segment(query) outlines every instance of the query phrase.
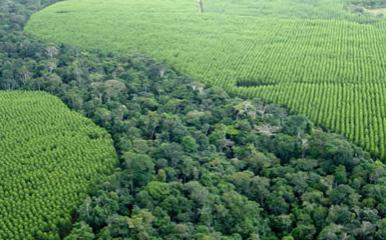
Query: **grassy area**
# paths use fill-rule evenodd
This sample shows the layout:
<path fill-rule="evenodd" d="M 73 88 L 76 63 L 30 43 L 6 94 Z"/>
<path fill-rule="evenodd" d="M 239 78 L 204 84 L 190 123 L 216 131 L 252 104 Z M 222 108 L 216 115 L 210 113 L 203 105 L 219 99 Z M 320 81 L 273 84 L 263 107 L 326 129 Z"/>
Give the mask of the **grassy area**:
<path fill-rule="evenodd" d="M 386 54 L 386 22 L 371 15 L 356 15 L 344 10 L 344 1 L 323 0 L 317 1 L 261 0 L 255 1 L 249 0 L 235 1 L 205 0 L 205 14 L 198 14 L 195 0 L 156 0 L 150 1 L 130 0 L 68 0 L 54 5 L 34 15 L 27 26 L 25 31 L 49 41 L 68 43 L 88 49 L 99 49 L 121 53 L 136 52 L 143 52 L 174 65 L 177 69 L 207 83 L 224 87 L 227 91 L 248 97 L 261 97 L 266 100 L 285 105 L 295 111 L 306 115 L 315 122 L 342 134 L 369 150 L 385 158 L 386 134 Z"/>
<path fill-rule="evenodd" d="M 84 198 L 92 185 L 106 179 L 106 175 L 110 174 L 116 162 L 115 153 L 110 136 L 105 131 L 77 113 L 71 111 L 57 98 L 44 93 L 6 92 L 0 92 L 0 220 L 0 239 L 58 239 L 58 227 L 71 226 L 71 217 L 72 212 Z"/>

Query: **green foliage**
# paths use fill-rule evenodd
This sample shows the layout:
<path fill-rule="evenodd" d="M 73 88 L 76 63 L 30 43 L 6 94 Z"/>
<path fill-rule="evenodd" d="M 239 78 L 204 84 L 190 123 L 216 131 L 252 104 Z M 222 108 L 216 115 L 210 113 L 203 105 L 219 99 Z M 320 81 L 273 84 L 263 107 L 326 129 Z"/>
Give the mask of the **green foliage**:
<path fill-rule="evenodd" d="M 79 114 L 71 111 L 57 98 L 41 92 L 0 92 L 0 124 L 1 128 L 0 137 L 0 177 L 1 181 L 0 190 L 0 239 L 30 239 L 34 238 L 59 239 L 59 232 L 71 227 L 71 215 L 74 210 L 84 198 L 94 184 L 106 180 L 106 175 L 111 174 L 115 163 L 115 154 L 110 137 L 103 129 L 99 128 Z M 90 138 L 90 134 L 98 137 Z"/>
<path fill-rule="evenodd" d="M 109 128 L 119 146 L 123 163 L 122 170 L 113 181 L 104 185 L 101 191 L 94 193 L 92 197 L 87 199 L 79 210 L 80 221 L 85 221 L 87 225 L 76 226 L 69 239 L 87 238 L 96 239 L 122 238 L 130 236 L 134 239 L 174 238 L 179 239 L 200 239 L 204 236 L 216 239 L 259 239 L 289 237 L 288 233 L 296 239 L 321 239 L 340 238 L 348 234 L 352 236 L 377 236 L 382 240 L 382 226 L 380 221 L 384 194 L 381 190 L 384 171 L 383 164 L 371 162 L 361 151 L 340 137 L 311 129 L 299 135 L 309 142 L 303 146 L 304 154 L 300 150 L 301 140 L 296 128 L 291 128 L 294 119 L 305 119 L 300 117 L 278 117 L 276 108 L 264 106 L 269 109 L 265 115 L 246 115 L 242 117 L 233 110 L 242 100 L 229 98 L 218 90 L 204 89 L 196 92 L 192 90 L 194 86 L 190 81 L 172 77 L 171 72 L 166 79 L 153 80 L 144 77 L 138 81 L 143 85 L 130 93 L 129 100 L 108 100 L 104 103 L 90 104 L 98 92 L 92 92 L 90 97 L 84 98 L 90 116 L 101 107 L 111 113 L 111 118 L 102 123 Z M 184 96 L 187 100 L 178 111 L 160 103 L 172 101 L 186 87 L 192 92 Z M 267 124 L 278 124 L 281 130 L 269 137 L 252 130 Z M 185 113 L 207 109 L 207 117 L 192 125 Z M 141 111 L 126 111 L 123 117 L 119 110 L 122 106 L 117 101 L 125 105 L 128 110 L 141 106 Z M 174 84 L 174 88 L 159 96 L 158 91 Z M 198 151 L 191 151 L 190 145 L 192 138 L 196 141 Z M 156 120 L 151 131 L 142 123 Z M 342 165 L 346 168 L 346 184 L 341 179 Z M 250 101 L 254 109 L 262 104 L 257 101 Z M 146 99 L 155 99 L 156 104 L 147 105 Z M 154 83 L 157 87 L 152 92 L 147 91 Z M 49 239 L 47 234 L 39 233 L 40 238 Z M 99 134 L 86 134 L 93 139 Z M 137 99 L 138 92 L 143 93 L 143 97 Z M 369 213 L 368 207 L 374 208 L 373 213 Z M 98 115 L 93 120 L 98 121 Z M 186 81 L 182 86 L 181 81 Z"/>
<path fill-rule="evenodd" d="M 27 15 L 41 7 L 39 0 L 16 0 L 0 2 L 2 30 L 0 49 L 0 89 L 45 90 L 58 96 L 68 104 L 107 129 L 112 135 L 121 163 L 117 172 L 86 198 L 75 215 L 79 217 L 67 239 L 222 239 L 226 240 L 255 239 L 385 239 L 385 216 L 386 212 L 385 167 L 382 162 L 372 160 L 369 155 L 340 136 L 323 132 L 315 127 L 304 117 L 287 115 L 286 110 L 271 104 L 265 104 L 258 99 L 248 100 L 229 97 L 220 87 L 206 87 L 177 73 L 166 65 L 140 55 L 129 56 L 98 52 L 85 52 L 65 45 L 49 46 L 21 34 L 23 23 L 20 19 L 28 19 Z M 283 1 L 241 1 L 222 1 L 224 9 L 241 4 L 248 7 L 228 11 L 221 26 L 228 29 L 227 21 L 251 20 L 256 12 L 252 5 L 262 6 L 260 13 L 266 15 Z M 357 25 L 352 22 L 362 20 L 346 13 L 346 23 L 329 20 L 306 21 L 311 29 L 322 22 L 326 29 L 341 23 L 345 30 L 338 33 L 347 33 L 351 31 L 347 26 L 366 29 L 371 32 L 376 25 Z M 216 55 L 211 52 L 219 42 L 202 47 L 212 56 L 236 56 L 226 61 L 240 60 L 234 53 L 240 50 L 231 39 L 244 36 L 229 28 L 229 38 L 225 37 L 227 52 L 222 49 Z M 295 7 L 313 5 L 341 11 L 336 2 L 294 0 Z M 174 57 L 188 66 L 197 59 L 206 59 L 208 55 L 189 57 L 190 50 L 186 47 Z M 218 73 L 216 77 L 236 76 L 237 72 L 226 71 L 228 67 L 211 65 L 204 60 L 201 65 Z M 169 50 L 154 36 L 147 36 L 142 46 L 158 46 L 160 57 Z M 276 93 L 281 97 L 304 103 L 311 100 L 300 96 L 297 100 L 296 88 Z M 192 20 L 192 25 L 184 24 L 194 36 L 205 36 L 205 30 L 194 28 L 195 17 L 184 12 L 180 17 Z M 300 14 L 283 5 L 275 13 L 284 17 L 274 23 L 289 23 L 284 18 Z M 206 5 L 208 13 L 201 16 L 209 27 L 217 5 L 220 1 L 212 1 Z M 261 84 L 268 72 L 253 73 L 262 76 L 257 82 L 260 88 L 270 90 L 281 85 L 271 81 Z M 156 0 L 150 9 L 149 2 L 143 2 L 146 12 L 169 11 L 169 1 L 166 9 Z M 184 10 L 185 1 L 172 1 L 178 10 L 168 15 L 173 27 L 178 21 L 170 16 Z M 37 231 L 35 239 L 56 239 L 58 233 Z M 341 113 L 333 103 L 334 95 L 320 95 L 319 100 L 329 99 L 331 108 Z M 281 36 L 279 30 L 272 36 L 273 27 L 260 28 L 268 37 Z M 270 51 L 261 51 L 262 55 L 244 58 L 255 60 L 255 67 Z M 137 1 L 125 1 L 120 7 L 120 17 L 128 13 L 124 7 Z M 330 11 L 324 12 L 316 7 L 317 18 L 328 18 Z M 65 9 L 56 13 L 66 21 L 65 15 L 77 13 Z M 184 33 L 180 41 L 190 44 L 195 39 Z M 92 132 L 85 135 L 91 140 L 100 140 L 100 134 Z M 318 111 L 334 122 L 330 110 Z M 140 17 L 134 20 L 154 22 L 151 17 Z M 59 224 L 68 230 L 69 221 L 64 221 Z M 301 34 L 306 28 L 301 24 L 296 26 Z M 209 81 L 211 71 L 201 72 Z M 264 17 L 260 16 L 261 24 L 272 24 L 272 20 L 263 22 Z M 280 65 L 261 62 L 274 69 Z M 173 41 L 175 34 L 168 34 L 168 40 Z M 302 23 L 304 19 L 292 19 L 297 23 Z M 304 46 L 310 46 L 303 43 L 291 56 Z M 156 30 L 162 30 L 165 26 L 159 24 Z M 224 29 L 211 29 L 213 34 Z M 250 17 L 239 16 L 241 11 Z M 69 233 L 62 230 L 61 237 Z M 118 22 L 123 26 L 129 22 Z M 345 122 L 345 128 L 352 125 Z M 52 219 L 48 213 L 46 219 Z M 338 30 L 331 28 L 332 33 Z"/>
<path fill-rule="evenodd" d="M 65 240 L 91 240 L 95 238 L 95 236 L 92 231 L 92 228 L 87 225 L 87 224 L 83 222 L 79 222 L 73 226 L 73 229 L 71 233 L 71 236 L 66 237 Z"/>
<path fill-rule="evenodd" d="M 163 77 L 151 75 L 154 63 L 141 56 L 131 58 L 135 65 L 126 68 L 133 75 L 124 81 L 129 88 L 126 99 L 121 97 L 88 105 L 86 99 L 93 99 L 100 94 L 92 91 L 85 100 L 91 115 L 101 107 L 112 113 L 112 119 L 105 122 L 117 143 L 117 149 L 123 161 L 120 169 L 111 182 L 105 184 L 83 203 L 79 211 L 80 220 L 92 227 L 96 239 L 124 238 L 129 236 L 134 239 L 339 239 L 343 237 L 383 239 L 382 227 L 386 193 L 383 189 L 385 170 L 384 164 L 370 159 L 369 155 L 340 136 L 323 132 L 303 116 L 288 116 L 284 110 L 274 105 L 267 105 L 258 100 L 244 100 L 230 97 L 219 88 L 206 88 L 167 69 Z M 122 115 L 117 113 L 123 104 L 128 110 Z M 76 227 L 73 234 L 79 234 Z"/>
<path fill-rule="evenodd" d="M 152 181 L 146 186 L 146 190 L 149 194 L 154 200 L 161 200 L 170 194 L 170 188 L 168 184 L 162 182 Z"/>
<path fill-rule="evenodd" d="M 134 186 L 143 186 L 147 184 L 147 183 L 151 178 L 153 174 L 154 170 L 154 164 L 150 157 L 148 155 L 129 152 L 123 154 L 123 159 L 125 160 L 125 164 L 126 168 L 130 169 L 129 177 L 132 182 L 134 188 Z"/>

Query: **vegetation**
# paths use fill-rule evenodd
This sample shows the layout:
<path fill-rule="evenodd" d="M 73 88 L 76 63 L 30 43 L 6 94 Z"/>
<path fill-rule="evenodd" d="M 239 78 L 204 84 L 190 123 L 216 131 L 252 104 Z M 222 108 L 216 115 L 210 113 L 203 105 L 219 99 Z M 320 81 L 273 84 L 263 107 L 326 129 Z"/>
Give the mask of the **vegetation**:
<path fill-rule="evenodd" d="M 384 96 L 386 74 L 384 65 L 386 53 L 385 38 L 386 34 L 385 19 L 366 12 L 348 12 L 345 7 L 348 1 L 325 0 L 317 1 L 290 1 L 286 0 L 270 1 L 265 0 L 257 1 L 248 0 L 238 1 L 222 0 L 204 1 L 205 14 L 199 14 L 192 0 L 174 1 L 170 0 L 138 1 L 113 0 L 109 1 L 81 0 L 70 0 L 52 6 L 34 15 L 26 28 L 27 32 L 49 41 L 62 42 L 88 49 L 99 49 L 121 53 L 134 52 L 143 52 L 160 59 L 164 59 L 178 70 L 191 76 L 195 79 L 214 85 L 223 87 L 228 92 L 251 98 L 260 97 L 268 101 L 288 106 L 291 110 L 305 115 L 318 124 L 343 135 L 368 150 L 384 159 L 386 155 L 386 139 L 384 112 L 386 102 Z"/>
<path fill-rule="evenodd" d="M 111 173 L 116 162 L 114 149 L 110 137 L 105 130 L 99 128 L 91 121 L 86 119 L 79 114 L 71 111 L 58 99 L 44 93 L 8 92 L 0 92 L 0 177 L 1 181 L 0 190 L 0 239 L 49 239 L 56 238 L 60 235 L 59 228 L 63 231 L 71 227 L 71 215 L 73 211 L 85 197 L 93 184 L 106 180 L 106 176 Z"/>
<path fill-rule="evenodd" d="M 288 116 L 284 110 L 274 105 L 266 105 L 258 100 L 244 100 L 230 97 L 220 88 L 205 88 L 200 84 L 179 76 L 165 66 L 143 59 L 134 58 L 136 70 L 130 69 L 131 73 L 137 72 L 140 79 L 119 79 L 128 85 L 127 96 L 119 95 L 101 105 L 115 117 L 104 123 L 111 128 L 121 160 L 121 170 L 116 173 L 113 181 L 106 183 L 86 200 L 79 209 L 79 218 L 67 240 L 78 239 L 281 239 L 385 239 L 386 218 L 385 165 L 379 161 L 372 161 L 368 155 L 339 136 L 326 133 L 313 127 L 311 122 L 300 116 Z M 114 114 L 121 111 L 122 104 L 126 107 L 123 116 Z"/>
<path fill-rule="evenodd" d="M 39 239 L 57 239 L 65 235 L 67 239 L 273 239 L 386 239 L 386 213 L 385 164 L 372 160 L 368 154 L 338 135 L 327 133 L 317 128 L 305 117 L 287 114 L 285 110 L 275 105 L 264 103 L 257 99 L 248 100 L 231 97 L 218 87 L 207 87 L 180 74 L 164 64 L 140 55 L 113 54 L 102 51 L 83 51 L 67 45 L 47 45 L 22 34 L 21 29 L 29 14 L 49 3 L 37 0 L 12 0 L 0 2 L 0 89 L 44 90 L 59 97 L 72 108 L 80 112 L 109 131 L 113 139 L 120 163 L 114 175 L 85 199 L 74 216 L 75 223 L 71 232 L 61 224 L 52 228 L 60 231 L 61 235 L 41 235 Z M 251 87 L 271 88 L 281 84 L 261 78 L 252 85 L 247 78 L 239 81 Z M 53 220 L 48 213 L 42 225 Z M 87 141 L 95 141 L 96 134 L 90 134 Z M 334 119 L 327 109 L 326 115 Z M 212 11 L 209 5 L 205 11 Z M 62 14 L 69 14 L 63 9 Z"/>

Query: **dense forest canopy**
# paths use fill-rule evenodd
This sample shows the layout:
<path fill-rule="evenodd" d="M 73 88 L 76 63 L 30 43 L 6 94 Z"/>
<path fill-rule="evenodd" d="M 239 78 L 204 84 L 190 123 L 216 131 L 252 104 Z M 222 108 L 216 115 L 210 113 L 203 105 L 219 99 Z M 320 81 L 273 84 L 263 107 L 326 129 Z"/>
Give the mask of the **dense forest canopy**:
<path fill-rule="evenodd" d="M 228 94 L 218 87 L 209 87 L 180 74 L 165 64 L 141 55 L 114 54 L 103 51 L 85 51 L 66 45 L 51 45 L 24 35 L 22 29 L 30 14 L 43 6 L 39 0 L 17 0 L 0 2 L 0 89 L 42 90 L 58 96 L 72 108 L 82 113 L 107 130 L 112 136 L 121 162 L 114 175 L 88 196 L 73 216 L 74 224 L 72 229 L 60 228 L 61 237 L 69 239 L 290 239 L 386 239 L 386 189 L 385 166 L 382 162 L 372 160 L 368 154 L 339 135 L 324 132 L 303 116 L 289 114 L 282 108 L 272 104 L 267 104 L 258 99 L 241 99 Z M 59 239 L 43 232 L 40 239 Z"/>

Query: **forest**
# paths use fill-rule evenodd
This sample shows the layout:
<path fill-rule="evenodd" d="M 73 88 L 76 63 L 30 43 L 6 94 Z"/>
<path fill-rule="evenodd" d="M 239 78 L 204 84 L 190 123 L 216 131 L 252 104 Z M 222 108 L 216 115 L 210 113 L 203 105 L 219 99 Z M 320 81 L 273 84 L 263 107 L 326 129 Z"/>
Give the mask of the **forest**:
<path fill-rule="evenodd" d="M 0 232 L 3 239 L 102 239 L 197 239 L 208 240 L 270 239 L 274 240 L 313 239 L 327 240 L 354 239 L 386 239 L 386 171 L 384 163 L 349 141 L 341 135 L 329 132 L 312 123 L 307 117 L 289 112 L 282 107 L 252 96 L 241 98 L 233 92 L 226 93 L 220 86 L 206 85 L 178 71 L 167 62 L 153 59 L 143 54 L 119 54 L 96 49 L 88 50 L 66 44 L 53 44 L 24 33 L 23 28 L 31 14 L 53 3 L 52 1 L 26 0 L 4 0 L 0 4 L 0 89 L 6 92 L 21 91 L 43 91 L 59 98 L 70 108 L 82 114 L 104 129 L 111 135 L 119 162 L 113 174 L 101 183 L 93 187 L 78 206 L 62 212 L 71 222 L 53 227 L 55 233 L 40 225 L 33 236 L 16 236 L 17 227 Z M 0 165 L 8 160 L 0 155 Z M 54 216 L 47 215 L 47 223 Z"/>

